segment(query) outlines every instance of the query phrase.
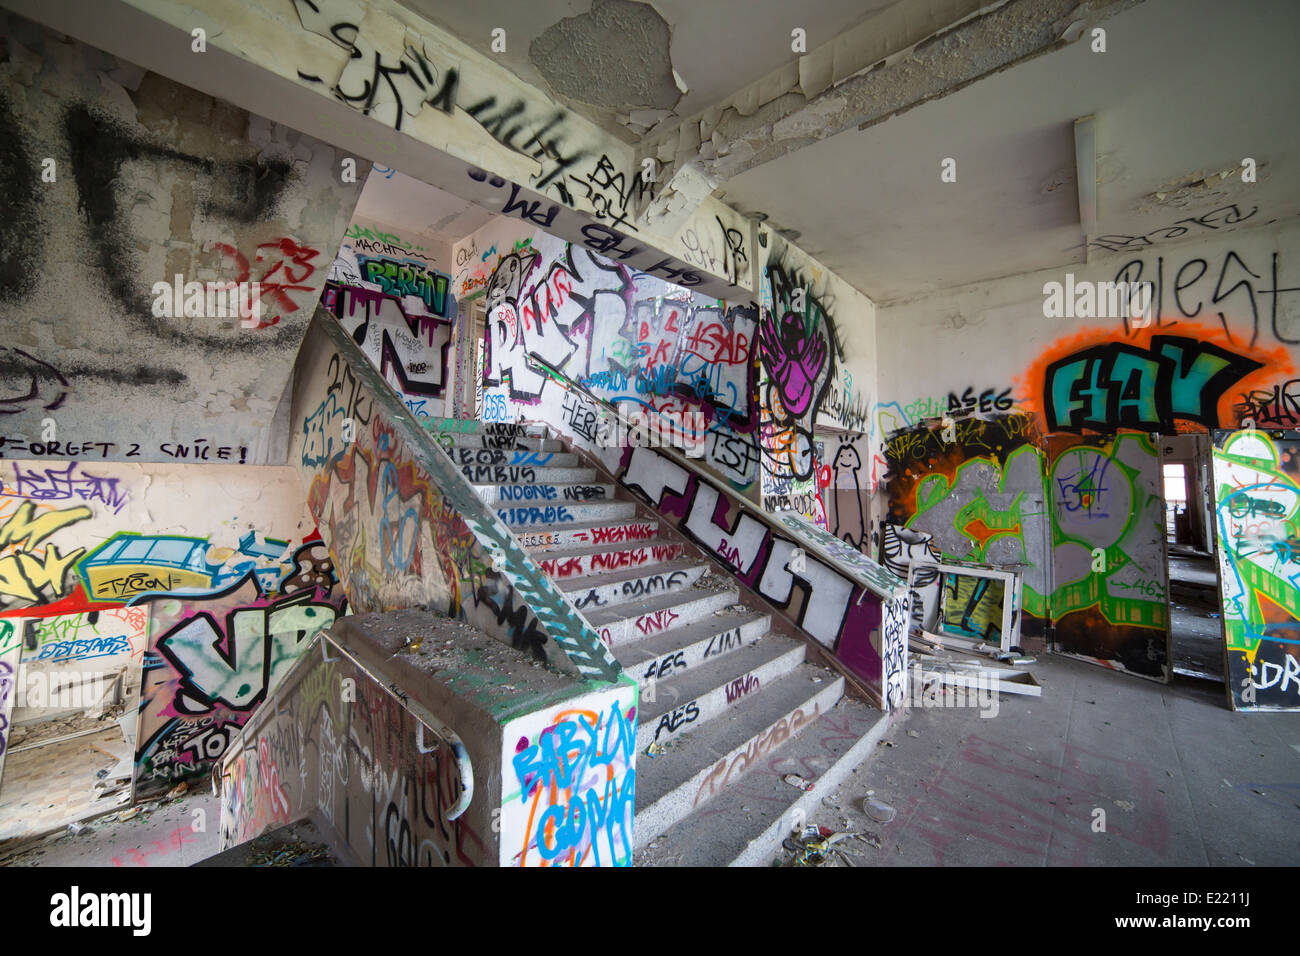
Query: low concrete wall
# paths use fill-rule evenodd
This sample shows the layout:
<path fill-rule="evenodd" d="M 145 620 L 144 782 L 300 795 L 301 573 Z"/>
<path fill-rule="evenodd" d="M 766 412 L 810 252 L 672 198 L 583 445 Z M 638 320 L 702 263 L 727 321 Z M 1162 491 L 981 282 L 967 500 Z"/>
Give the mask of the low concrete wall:
<path fill-rule="evenodd" d="M 336 843 L 364 865 L 626 865 L 631 862 L 635 779 L 634 752 L 637 688 L 628 678 L 614 685 L 591 685 L 535 665 L 528 657 L 463 624 L 416 610 L 341 619 L 307 652 L 270 701 L 248 722 L 241 742 L 227 756 L 221 772 L 223 849 L 295 820 L 312 815 Z"/>

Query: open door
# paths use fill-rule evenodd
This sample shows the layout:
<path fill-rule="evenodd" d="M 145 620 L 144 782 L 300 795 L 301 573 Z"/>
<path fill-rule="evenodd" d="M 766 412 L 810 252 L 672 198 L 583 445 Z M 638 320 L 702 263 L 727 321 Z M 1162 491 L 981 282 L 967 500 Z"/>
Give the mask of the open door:
<path fill-rule="evenodd" d="M 1234 710 L 1300 710 L 1300 502 L 1300 431 L 1216 430 L 1212 463 L 1219 581 L 1229 703 Z"/>
<path fill-rule="evenodd" d="M 1172 657 L 1170 643 L 1163 499 L 1159 450 L 1151 435 L 1127 433 L 1113 436 L 1048 435 L 1047 487 L 1052 524 L 1052 617 L 1057 651 L 1117 670 L 1165 683 L 1170 679 Z"/>

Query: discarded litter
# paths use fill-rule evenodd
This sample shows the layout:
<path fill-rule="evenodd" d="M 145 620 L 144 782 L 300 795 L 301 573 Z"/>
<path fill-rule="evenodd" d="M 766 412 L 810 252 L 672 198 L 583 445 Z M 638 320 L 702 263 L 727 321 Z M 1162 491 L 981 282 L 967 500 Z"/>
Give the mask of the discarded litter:
<path fill-rule="evenodd" d="M 653 742 L 645 749 L 645 754 L 651 758 L 655 758 L 665 752 L 665 747 Z"/>
<path fill-rule="evenodd" d="M 842 841 L 857 837 L 854 833 L 846 831 L 835 832 L 824 826 L 808 825 L 799 833 L 784 841 L 783 847 L 794 855 L 790 865 L 798 867 L 808 866 L 837 865 L 856 866 L 841 846 L 836 846 Z"/>
<path fill-rule="evenodd" d="M 798 775 L 792 773 L 784 776 L 783 781 L 804 791 L 811 791 L 813 788 L 813 783 Z"/>
<path fill-rule="evenodd" d="M 863 802 L 863 811 L 876 822 L 884 824 L 891 822 L 895 817 L 897 812 L 895 808 L 873 797 L 868 797 Z"/>
<path fill-rule="evenodd" d="M 74 822 L 68 825 L 67 830 L 70 835 L 75 836 L 87 831 L 88 827 L 82 823 Z"/>
<path fill-rule="evenodd" d="M 864 833 L 856 836 L 856 839 L 875 849 L 881 849 L 883 845 L 880 836 L 870 831 Z"/>

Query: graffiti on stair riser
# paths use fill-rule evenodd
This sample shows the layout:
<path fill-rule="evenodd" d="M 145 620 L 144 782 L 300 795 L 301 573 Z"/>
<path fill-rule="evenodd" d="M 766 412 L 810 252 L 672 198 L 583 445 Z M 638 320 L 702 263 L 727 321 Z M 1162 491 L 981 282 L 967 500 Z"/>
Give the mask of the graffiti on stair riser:
<path fill-rule="evenodd" d="M 347 658 L 327 663 L 316 649 L 311 667 L 283 693 L 267 719 L 244 741 L 244 747 L 222 767 L 221 836 L 223 848 L 251 839 L 267 830 L 315 812 L 321 813 L 356 859 L 367 866 L 481 866 L 496 863 L 482 834 L 491 832 L 488 808 L 472 808 L 453 822 L 445 818 L 464 792 L 453 748 L 428 730 L 423 731 L 424 754 L 418 749 L 417 721 L 399 701 Z"/>
<path fill-rule="evenodd" d="M 617 685 L 511 721 L 503 729 L 500 865 L 505 866 L 628 866 L 632 863 L 635 787 L 637 687 L 629 680 Z"/>
<path fill-rule="evenodd" d="M 1228 692 L 1234 710 L 1300 709 L 1300 539 L 1300 443 L 1290 437 L 1272 437 L 1263 432 L 1238 431 L 1216 435 L 1212 459 L 1216 514 L 1219 575 L 1222 589 Z"/>
<path fill-rule="evenodd" d="M 320 630 L 329 626 L 347 607 L 333 570 L 333 564 L 322 542 L 316 541 L 301 546 L 293 556 L 298 572 L 287 576 L 276 591 L 265 591 L 251 570 L 235 584 L 207 594 L 165 594 L 141 596 L 137 605 L 148 610 L 150 637 L 143 664 L 135 774 L 137 793 L 166 788 L 174 781 L 206 771 L 221 756 L 253 711 L 272 693 Z"/>
<path fill-rule="evenodd" d="M 897 684 L 898 676 L 886 672 L 886 655 L 898 656 L 900 644 L 905 649 L 896 607 L 884 621 L 880 599 L 873 593 L 864 596 L 860 586 L 811 554 L 802 556 L 802 571 L 791 568 L 797 546 L 794 540 L 766 525 L 711 485 L 652 448 L 626 448 L 618 478 L 628 489 L 650 503 L 687 536 L 728 565 L 740 582 L 786 612 L 792 620 L 888 700 L 887 676 Z"/>

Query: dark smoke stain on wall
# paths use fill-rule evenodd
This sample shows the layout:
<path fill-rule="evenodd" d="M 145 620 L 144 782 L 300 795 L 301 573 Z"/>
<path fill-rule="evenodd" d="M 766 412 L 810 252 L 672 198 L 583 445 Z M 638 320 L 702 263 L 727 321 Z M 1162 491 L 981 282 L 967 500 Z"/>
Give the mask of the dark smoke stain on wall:
<path fill-rule="evenodd" d="M 25 140 L 8 96 L 0 91 L 0 167 L 4 172 L 0 177 L 0 301 L 17 302 L 30 293 L 36 284 L 37 273 L 31 264 L 42 260 L 44 237 L 37 198 L 40 192 L 40 177 L 35 163 L 29 158 Z"/>
<path fill-rule="evenodd" d="M 125 318 L 139 335 L 162 339 L 174 346 L 220 350 L 261 351 L 293 348 L 302 333 L 287 327 L 271 327 L 253 343 L 242 337 L 237 345 L 229 336 L 204 334 L 172 325 L 168 319 L 152 316 L 152 299 L 139 290 L 131 279 L 139 273 L 117 192 L 124 164 L 142 160 L 179 164 L 210 176 L 214 188 L 226 191 L 223 198 L 208 196 L 199 207 L 203 212 L 245 225 L 271 219 L 292 176 L 291 164 L 278 160 L 219 161 L 195 156 L 144 141 L 120 123 L 82 104 L 74 104 L 65 111 L 64 126 L 81 212 L 109 291 L 125 310 Z"/>

